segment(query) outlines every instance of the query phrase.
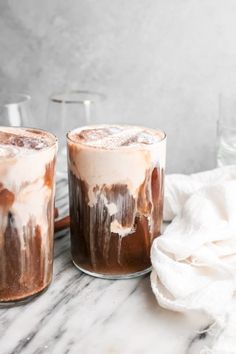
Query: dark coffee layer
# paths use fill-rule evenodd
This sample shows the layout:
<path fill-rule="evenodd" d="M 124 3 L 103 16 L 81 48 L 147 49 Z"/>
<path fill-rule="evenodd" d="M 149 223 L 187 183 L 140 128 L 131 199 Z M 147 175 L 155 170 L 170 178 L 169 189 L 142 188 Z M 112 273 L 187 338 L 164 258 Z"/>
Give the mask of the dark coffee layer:
<path fill-rule="evenodd" d="M 151 266 L 150 257 L 150 250 L 153 239 L 160 234 L 163 206 L 163 172 L 156 168 L 147 171 L 145 180 L 140 187 L 137 199 L 132 196 L 126 184 L 106 185 L 97 190 L 97 203 L 92 207 L 89 206 L 88 187 L 85 182 L 79 180 L 70 170 L 69 174 L 70 194 L 71 232 L 71 243 L 72 257 L 75 263 L 80 267 L 91 272 L 95 272 L 108 275 L 125 274 L 130 274 L 145 270 Z M 129 228 L 131 231 L 129 235 L 121 237 L 118 233 L 111 232 L 111 226 L 113 222 L 117 222 L 123 228 Z M 108 204 L 113 204 L 118 207 L 118 211 L 113 215 L 109 215 Z"/>
<path fill-rule="evenodd" d="M 47 245 L 46 253 L 42 243 L 40 225 L 34 225 L 34 221 L 32 220 L 26 225 L 24 234 L 23 236 L 25 245 L 24 250 L 21 249 L 22 245 L 19 241 L 19 235 L 16 228 L 14 226 L 14 216 L 9 213 L 8 218 L 8 223 L 7 228 L 4 234 L 4 245 L 0 252 L 1 262 L 1 267 L 3 270 L 0 275 L 0 302 L 6 302 L 20 300 L 39 292 L 45 288 L 51 282 L 52 266 L 52 257 L 47 258 L 52 252 L 52 245 Z M 47 270 L 45 276 L 45 263 L 49 261 L 49 267 L 47 264 Z"/>

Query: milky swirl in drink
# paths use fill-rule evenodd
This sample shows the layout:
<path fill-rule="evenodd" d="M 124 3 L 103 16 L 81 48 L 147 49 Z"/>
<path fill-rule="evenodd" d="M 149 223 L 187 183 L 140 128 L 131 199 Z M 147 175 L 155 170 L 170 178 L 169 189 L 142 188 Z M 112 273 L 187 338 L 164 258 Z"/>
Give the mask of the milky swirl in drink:
<path fill-rule="evenodd" d="M 165 166 L 165 134 L 161 131 L 136 126 L 108 125 L 102 125 L 78 128 L 68 134 L 68 164 L 70 177 L 71 203 L 71 210 L 77 210 L 73 215 L 77 215 L 84 227 L 72 223 L 72 250 L 79 261 L 86 255 L 91 258 L 90 268 L 99 272 L 99 257 L 107 267 L 108 273 L 111 262 L 111 252 L 117 264 L 116 272 L 129 272 L 127 251 L 123 247 L 139 248 L 136 255 L 131 251 L 134 262 L 137 266 L 138 260 L 138 252 L 140 258 L 147 256 L 146 264 L 150 263 L 149 256 L 150 245 L 153 238 L 159 234 L 162 215 L 163 185 L 163 173 Z M 84 255 L 77 257 L 76 253 L 79 253 L 79 244 L 83 244 Z M 123 242 L 127 243 L 129 238 L 132 245 L 122 247 Z M 115 239 L 119 240 L 117 245 Z M 141 269 L 143 264 L 139 264 Z"/>
<path fill-rule="evenodd" d="M 53 227 L 54 179 L 55 157 L 57 146 L 56 138 L 51 134 L 40 130 L 18 128 L 0 127 L 0 246 L 0 302 L 19 300 L 32 295 L 40 291 L 48 285 L 51 279 L 52 265 Z"/>
<path fill-rule="evenodd" d="M 70 167 L 75 174 L 77 176 L 88 184 L 89 191 L 90 205 L 96 202 L 96 196 L 93 192 L 95 186 L 100 186 L 104 184 L 110 184 L 123 183 L 127 184 L 132 195 L 137 196 L 138 188 L 145 178 L 146 170 L 152 166 L 158 166 L 163 169 L 165 165 L 165 144 L 159 144 L 165 137 L 163 132 L 146 128 L 133 126 L 103 125 L 98 127 L 94 126 L 81 128 L 76 129 L 68 134 L 70 151 L 71 154 L 76 154 Z M 117 162 L 122 160 L 122 164 Z"/>

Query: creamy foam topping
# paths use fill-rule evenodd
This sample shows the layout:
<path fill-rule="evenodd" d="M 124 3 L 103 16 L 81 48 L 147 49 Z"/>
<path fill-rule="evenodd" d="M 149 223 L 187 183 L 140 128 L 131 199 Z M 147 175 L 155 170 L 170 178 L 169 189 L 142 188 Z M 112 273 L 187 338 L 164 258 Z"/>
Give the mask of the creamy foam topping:
<path fill-rule="evenodd" d="M 32 129 L 28 128 L 4 127 L 0 127 L 0 157 L 12 157 L 18 154 L 25 154 L 32 153 L 32 150 L 37 151 L 45 149 L 51 146 L 55 143 L 55 137 L 51 134 L 41 130 Z"/>
<path fill-rule="evenodd" d="M 97 148 L 110 149 L 114 149 L 122 147 L 137 146 L 143 146 L 152 145 L 157 143 L 164 139 L 165 136 L 163 132 L 156 130 L 136 126 L 108 125 L 103 125 L 101 126 L 95 126 L 79 128 L 74 130 L 68 134 L 69 139 L 76 143 Z"/>

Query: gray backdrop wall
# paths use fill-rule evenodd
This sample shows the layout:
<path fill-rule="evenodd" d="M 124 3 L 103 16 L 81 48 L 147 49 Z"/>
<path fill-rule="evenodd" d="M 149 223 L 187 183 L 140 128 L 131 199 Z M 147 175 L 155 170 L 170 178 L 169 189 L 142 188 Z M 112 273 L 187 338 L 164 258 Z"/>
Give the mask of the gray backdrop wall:
<path fill-rule="evenodd" d="M 104 92 L 108 98 L 104 106 L 104 121 L 134 123 L 163 128 L 168 134 L 168 172 L 191 172 L 211 168 L 215 165 L 215 147 L 216 123 L 218 112 L 218 93 L 227 87 L 236 92 L 236 23 L 235 19 L 236 5 L 235 0 L 61 0 L 0 0 L 0 91 L 28 91 L 33 97 L 33 102 L 35 125 L 39 124 L 46 114 L 48 94 L 66 88 L 89 89 Z"/>

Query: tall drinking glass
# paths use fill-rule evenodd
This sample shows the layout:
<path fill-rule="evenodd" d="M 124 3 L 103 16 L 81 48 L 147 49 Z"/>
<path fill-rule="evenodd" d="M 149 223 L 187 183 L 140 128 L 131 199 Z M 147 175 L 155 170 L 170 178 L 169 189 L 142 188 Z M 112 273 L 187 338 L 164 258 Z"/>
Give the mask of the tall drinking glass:
<path fill-rule="evenodd" d="M 100 114 L 102 100 L 104 100 L 104 95 L 96 92 L 82 91 L 69 91 L 65 92 L 52 94 L 49 101 L 47 125 L 47 129 L 55 134 L 59 139 L 58 162 L 57 162 L 59 177 L 67 177 L 66 145 L 66 133 L 71 130 L 80 126 L 90 124 L 96 122 Z"/>
<path fill-rule="evenodd" d="M 0 247 L 0 306 L 12 303 L 29 300 L 47 288 L 51 281 L 52 277 L 53 256 L 54 222 L 55 166 L 57 147 L 57 139 L 50 133 L 38 129 L 15 127 L 0 127 Z"/>
<path fill-rule="evenodd" d="M 68 133 L 67 138 L 68 150 L 69 187 L 70 207 L 71 249 L 73 261 L 76 267 L 88 274 L 99 277 L 116 279 L 138 276 L 150 271 L 151 264 L 150 255 L 150 249 L 154 238 L 160 235 L 161 230 L 163 206 L 163 189 L 165 165 L 166 136 L 163 131 L 134 126 L 116 125 L 97 125 L 78 128 Z"/>
<path fill-rule="evenodd" d="M 231 93 L 224 93 L 219 96 L 219 117 L 217 131 L 217 163 L 218 167 L 229 165 L 236 165 L 236 94 L 234 95 Z"/>

